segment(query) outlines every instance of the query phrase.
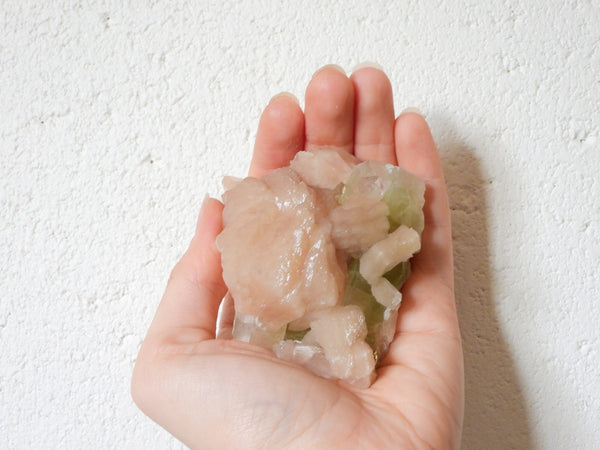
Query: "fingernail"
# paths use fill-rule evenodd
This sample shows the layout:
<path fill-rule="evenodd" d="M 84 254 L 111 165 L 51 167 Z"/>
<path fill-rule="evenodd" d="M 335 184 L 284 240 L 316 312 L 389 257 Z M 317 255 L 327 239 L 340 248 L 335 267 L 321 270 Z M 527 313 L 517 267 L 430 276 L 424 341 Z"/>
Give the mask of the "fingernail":
<path fill-rule="evenodd" d="M 377 63 L 370 61 L 367 61 L 360 63 L 357 65 L 352 69 L 352 73 L 364 68 L 373 68 L 382 71 L 384 71 L 383 67 Z"/>
<path fill-rule="evenodd" d="M 208 193 L 206 193 L 202 201 L 199 213 L 199 217 L 201 217 L 205 211 L 207 207 L 209 201 L 211 197 L 210 196 Z"/>
<path fill-rule="evenodd" d="M 299 105 L 299 101 L 297 97 L 291 93 L 287 92 L 281 92 L 272 97 L 269 103 L 279 99 L 284 98 L 291 100 L 297 104 Z"/>
<path fill-rule="evenodd" d="M 209 193 L 206 193 L 204 196 L 201 206 L 201 210 L 205 208 L 205 207 L 208 202 L 208 201 L 211 197 Z"/>
<path fill-rule="evenodd" d="M 206 193 L 203 199 L 197 219 L 196 228 L 196 233 L 198 232 L 201 223 L 205 213 L 208 206 L 208 203 L 211 197 L 208 193 Z"/>
<path fill-rule="evenodd" d="M 332 64 L 328 64 L 330 65 L 326 65 L 318 69 L 313 75 L 313 77 L 319 73 L 325 70 L 330 69 L 336 70 L 345 75 L 346 75 L 346 73 L 344 69 L 338 65 Z"/>
<path fill-rule="evenodd" d="M 418 114 L 422 116 L 423 115 L 419 109 L 415 107 L 407 107 L 400 113 L 403 114 L 410 113 L 414 113 Z"/>

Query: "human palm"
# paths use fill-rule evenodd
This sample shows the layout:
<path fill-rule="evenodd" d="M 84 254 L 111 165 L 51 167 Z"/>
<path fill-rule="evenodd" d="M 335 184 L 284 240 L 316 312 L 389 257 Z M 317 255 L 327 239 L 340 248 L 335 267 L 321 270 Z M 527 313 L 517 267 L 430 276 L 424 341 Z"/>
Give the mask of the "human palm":
<path fill-rule="evenodd" d="M 398 164 L 426 181 L 425 225 L 420 253 L 413 258 L 412 273 L 403 288 L 403 302 L 399 312 L 396 335 L 378 369 L 378 377 L 369 389 L 359 389 L 343 382 L 323 379 L 303 368 L 281 360 L 265 349 L 234 340 L 215 339 L 215 326 L 219 305 L 226 292 L 214 238 L 221 230 L 221 202 L 208 198 L 201 209 L 197 229 L 187 252 L 173 270 L 163 298 L 138 356 L 132 381 L 132 394 L 137 404 L 149 416 L 191 448 L 353 448 L 377 449 L 392 448 L 454 448 L 459 447 L 463 406 L 463 368 L 461 344 L 454 300 L 450 213 L 440 159 L 425 120 L 417 113 L 406 112 L 395 119 L 390 82 L 383 72 L 371 66 L 358 69 L 349 78 L 336 67 L 327 66 L 316 73 L 308 85 L 304 113 L 290 94 L 276 95 L 266 107 L 261 118 L 249 174 L 255 177 L 288 164 L 297 151 L 326 145 L 342 148 L 364 160 L 369 159 Z"/>

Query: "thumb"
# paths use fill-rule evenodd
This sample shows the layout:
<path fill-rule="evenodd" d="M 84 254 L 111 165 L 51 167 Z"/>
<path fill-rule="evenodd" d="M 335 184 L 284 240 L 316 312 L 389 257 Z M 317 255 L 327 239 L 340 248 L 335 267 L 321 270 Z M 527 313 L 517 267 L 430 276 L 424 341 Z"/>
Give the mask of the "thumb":
<path fill-rule="evenodd" d="M 149 330 L 147 340 L 157 338 L 160 344 L 193 344 L 215 337 L 215 326 L 219 304 L 226 292 L 222 276 L 220 253 L 215 244 L 216 237 L 222 229 L 222 213 L 223 205 L 217 200 L 207 197 L 203 203 L 199 216 L 195 234 L 187 251 L 173 269 L 165 292 Z"/>

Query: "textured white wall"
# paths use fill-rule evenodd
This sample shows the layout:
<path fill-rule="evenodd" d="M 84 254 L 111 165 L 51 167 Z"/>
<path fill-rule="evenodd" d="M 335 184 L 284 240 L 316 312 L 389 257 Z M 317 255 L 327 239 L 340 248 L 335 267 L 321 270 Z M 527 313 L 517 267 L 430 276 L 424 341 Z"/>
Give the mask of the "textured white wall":
<path fill-rule="evenodd" d="M 261 107 L 279 90 L 289 90 L 301 97 L 313 70 L 333 61 L 348 69 L 365 59 L 379 61 L 393 80 L 397 109 L 415 105 L 426 114 L 445 159 L 454 220 L 457 296 L 465 349 L 466 383 L 465 449 L 536 448 L 598 448 L 600 444 L 600 296 L 597 275 L 600 270 L 600 6 L 596 0 L 505 1 L 261 1 L 43 2 L 3 0 L 0 13 L 0 448 L 168 448 L 180 445 L 136 410 L 129 397 L 129 383 L 133 363 L 170 271 L 189 241 L 204 193 L 219 194 L 221 174 L 245 174 Z"/>

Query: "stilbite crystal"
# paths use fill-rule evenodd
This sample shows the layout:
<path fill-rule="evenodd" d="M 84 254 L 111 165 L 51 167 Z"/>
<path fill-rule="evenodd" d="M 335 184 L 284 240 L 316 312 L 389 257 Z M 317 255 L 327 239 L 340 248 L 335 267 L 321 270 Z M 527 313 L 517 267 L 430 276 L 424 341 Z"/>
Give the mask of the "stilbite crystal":
<path fill-rule="evenodd" d="M 373 161 L 361 162 L 351 155 L 334 149 L 323 148 L 308 152 L 299 152 L 289 166 L 271 172 L 260 179 L 226 180 L 223 217 L 224 229 L 217 238 L 217 245 L 222 254 L 223 277 L 233 299 L 236 313 L 233 328 L 233 338 L 271 349 L 280 358 L 295 362 L 326 378 L 341 379 L 360 387 L 368 387 L 374 379 L 376 364 L 384 355 L 394 335 L 396 319 L 401 300 L 400 288 L 410 272 L 409 258 L 420 249 L 420 234 L 423 228 L 424 183 L 418 178 L 398 167 Z"/>

